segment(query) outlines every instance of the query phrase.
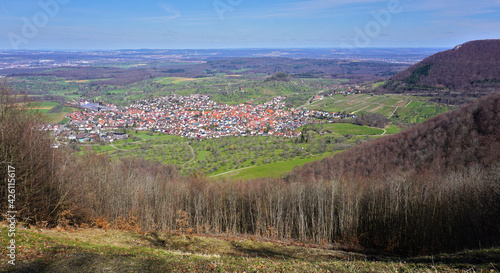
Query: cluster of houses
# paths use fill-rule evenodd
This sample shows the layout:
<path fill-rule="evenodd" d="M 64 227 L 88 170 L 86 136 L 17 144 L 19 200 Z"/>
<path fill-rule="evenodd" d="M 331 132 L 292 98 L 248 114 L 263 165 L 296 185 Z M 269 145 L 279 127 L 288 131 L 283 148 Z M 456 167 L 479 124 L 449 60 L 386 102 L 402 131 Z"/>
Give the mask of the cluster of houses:
<path fill-rule="evenodd" d="M 121 130 L 113 131 L 102 131 L 94 127 L 86 125 L 84 126 L 66 125 L 50 124 L 46 124 L 41 126 L 40 130 L 50 131 L 56 139 L 56 143 L 68 141 L 78 142 L 82 143 L 91 142 L 112 142 L 115 140 L 125 139 L 129 136 Z"/>
<path fill-rule="evenodd" d="M 69 140 L 76 140 L 81 142 L 94 141 L 98 139 L 105 141 L 111 141 L 127 136 L 116 132 L 120 129 L 126 128 L 137 130 L 160 132 L 192 138 L 203 139 L 231 136 L 264 135 L 270 135 L 284 137 L 296 137 L 300 135 L 299 127 L 312 122 L 319 118 L 324 119 L 342 118 L 342 114 L 317 111 L 303 109 L 285 108 L 285 97 L 277 97 L 265 103 L 256 105 L 249 102 L 236 105 L 229 105 L 212 101 L 209 96 L 200 94 L 186 96 L 174 95 L 147 100 L 142 100 L 123 108 L 119 108 L 112 105 L 106 105 L 102 107 L 85 103 L 86 111 L 69 113 L 68 117 L 72 120 L 66 126 L 76 133 L 68 135 Z"/>
<path fill-rule="evenodd" d="M 102 132 L 104 133 L 99 132 L 91 131 L 93 132 L 86 133 L 72 134 L 67 137 L 69 141 L 73 140 L 77 141 L 81 143 L 88 142 L 96 142 L 99 140 L 106 142 L 111 142 L 115 140 L 125 139 L 129 137 L 126 133 L 110 132 Z"/>
<path fill-rule="evenodd" d="M 346 95 L 351 95 L 363 93 L 362 92 L 360 88 L 361 88 L 361 86 L 357 84 L 349 85 L 350 84 L 347 84 L 343 85 L 339 85 L 335 90 L 330 92 L 329 96 L 341 94 Z"/>

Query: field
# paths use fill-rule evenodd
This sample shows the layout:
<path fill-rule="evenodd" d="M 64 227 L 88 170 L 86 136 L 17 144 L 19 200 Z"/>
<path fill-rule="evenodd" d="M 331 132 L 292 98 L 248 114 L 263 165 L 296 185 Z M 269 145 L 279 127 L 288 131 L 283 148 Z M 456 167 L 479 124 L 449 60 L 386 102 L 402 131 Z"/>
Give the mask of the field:
<path fill-rule="evenodd" d="M 342 272 L 497 272 L 500 267 L 500 249 L 496 248 L 462 252 L 454 254 L 447 254 L 409 258 L 366 255 L 354 252 L 337 250 L 330 245 L 319 247 L 299 245 L 290 242 L 264 241 L 256 237 L 240 237 L 225 235 L 214 237 L 206 237 L 194 235 L 181 235 L 177 233 L 158 233 L 95 229 L 58 230 L 52 229 L 23 229 L 19 228 L 16 243 L 16 265 L 12 266 L 7 263 L 7 240 L 0 240 L 2 249 L 0 271 L 5 272 L 80 272 L 84 269 L 88 272 Z M 8 228 L 4 225 L 0 229 L 3 234 L 7 234 Z"/>
<path fill-rule="evenodd" d="M 319 129 L 323 131 L 337 136 L 350 135 L 385 135 L 386 133 L 384 129 L 376 128 L 365 126 L 359 126 L 354 124 L 346 123 L 324 124 L 318 123 L 320 124 L 310 124 L 303 127 L 307 130 L 311 130 L 316 131 Z"/>
<path fill-rule="evenodd" d="M 250 179 L 269 177 L 276 178 L 282 177 L 288 172 L 289 172 L 295 167 L 304 165 L 304 164 L 312 161 L 319 160 L 330 155 L 331 154 L 324 154 L 319 156 L 306 158 L 302 158 L 285 161 L 281 162 L 277 162 L 259 166 L 252 166 L 223 173 L 215 175 L 209 176 L 212 178 L 229 178 L 238 180 L 239 179 L 243 180 Z"/>
<path fill-rule="evenodd" d="M 60 123 L 65 123 L 69 121 L 65 116 L 69 113 L 76 111 L 78 109 L 63 106 L 56 102 L 43 102 L 39 103 L 33 103 L 30 107 L 37 110 L 46 118 L 47 122 L 55 124 Z"/>
<path fill-rule="evenodd" d="M 192 78 L 174 77 L 162 77 L 164 78 L 159 78 L 155 79 L 155 82 L 163 84 L 168 84 L 172 83 L 175 84 L 185 82 L 193 81 L 196 80 Z"/>
<path fill-rule="evenodd" d="M 385 134 L 387 130 L 349 124 L 338 124 L 313 124 L 305 126 L 301 129 L 304 135 L 304 139 L 291 139 L 259 136 L 247 137 L 230 137 L 200 141 L 181 138 L 181 137 L 149 132 L 129 132 L 130 138 L 103 145 L 93 145 L 93 150 L 98 153 L 108 154 L 112 157 L 123 157 L 132 156 L 175 165 L 185 174 L 200 173 L 210 176 L 224 177 L 229 176 L 245 179 L 270 176 L 278 177 L 298 166 L 328 156 L 352 146 Z M 397 128 L 392 131 L 397 133 Z"/>
<path fill-rule="evenodd" d="M 426 98 L 420 97 L 401 95 L 381 95 L 357 94 L 355 95 L 334 95 L 330 97 L 325 97 L 325 99 L 316 101 L 307 106 L 308 109 L 320 110 L 332 112 L 340 112 L 345 111 L 354 114 L 359 114 L 365 112 L 378 113 L 390 118 L 393 121 L 406 124 L 416 123 L 420 123 L 433 116 L 449 111 L 452 107 L 440 105 L 440 104 L 429 102 Z"/>

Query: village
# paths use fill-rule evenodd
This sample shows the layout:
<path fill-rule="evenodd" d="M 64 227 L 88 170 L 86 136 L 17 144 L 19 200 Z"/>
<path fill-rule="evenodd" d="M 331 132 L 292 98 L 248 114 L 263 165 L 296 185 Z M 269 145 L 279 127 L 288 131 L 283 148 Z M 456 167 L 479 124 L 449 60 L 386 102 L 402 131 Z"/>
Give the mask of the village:
<path fill-rule="evenodd" d="M 353 115 L 309 110 L 303 109 L 286 108 L 285 97 L 278 96 L 263 104 L 254 104 L 250 102 L 233 105 L 218 103 L 211 100 L 209 96 L 200 94 L 186 96 L 174 95 L 147 100 L 142 100 L 122 108 L 109 104 L 90 103 L 86 101 L 79 102 L 79 106 L 86 110 L 69 114 L 70 121 L 64 126 L 54 126 L 49 128 L 59 136 L 63 136 L 67 140 L 75 140 L 81 142 L 90 142 L 101 141 L 110 142 L 128 137 L 125 131 L 129 130 L 158 132 L 201 140 L 206 139 L 233 136 L 251 136 L 256 135 L 284 137 L 290 138 L 300 136 L 300 126 L 320 120 L 326 121 L 343 118 L 352 118 Z"/>

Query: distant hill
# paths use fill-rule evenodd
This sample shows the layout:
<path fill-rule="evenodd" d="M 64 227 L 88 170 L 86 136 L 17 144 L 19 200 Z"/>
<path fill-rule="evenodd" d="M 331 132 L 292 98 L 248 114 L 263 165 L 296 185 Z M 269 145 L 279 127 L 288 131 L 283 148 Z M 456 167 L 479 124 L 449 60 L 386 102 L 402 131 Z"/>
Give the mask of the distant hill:
<path fill-rule="evenodd" d="M 399 173 L 443 173 L 460 170 L 465 167 L 476 165 L 483 167 L 490 167 L 500 162 L 500 94 L 495 94 L 475 101 L 457 110 L 440 115 L 398 134 L 384 137 L 353 148 L 334 157 L 307 164 L 302 168 L 295 169 L 290 176 L 291 179 L 307 180 L 314 179 L 330 179 L 342 175 L 346 177 L 378 177 L 382 178 Z"/>
<path fill-rule="evenodd" d="M 500 39 L 496 40 L 484 40 L 472 41 L 457 46 L 453 49 L 434 54 L 409 68 L 392 76 L 384 87 L 385 91 L 401 93 L 406 92 L 423 93 L 436 95 L 442 97 L 477 97 L 489 93 L 495 93 L 500 84 Z"/>

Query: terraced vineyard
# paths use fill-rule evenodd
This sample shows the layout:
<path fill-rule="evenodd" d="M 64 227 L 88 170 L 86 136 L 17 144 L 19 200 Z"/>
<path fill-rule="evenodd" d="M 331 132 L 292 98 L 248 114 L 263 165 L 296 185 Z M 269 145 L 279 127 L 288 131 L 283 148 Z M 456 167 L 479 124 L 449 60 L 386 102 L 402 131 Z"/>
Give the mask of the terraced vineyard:
<path fill-rule="evenodd" d="M 326 97 L 322 100 L 318 100 L 307 106 L 308 109 L 319 110 L 331 112 L 340 112 L 345 111 L 349 113 L 357 114 L 365 112 L 378 113 L 388 117 L 397 122 L 404 123 L 420 123 L 431 117 L 448 111 L 453 108 L 449 106 L 444 106 L 437 103 L 429 102 L 427 98 L 401 95 L 383 95 L 381 96 L 365 94 L 358 94 L 354 95 L 334 95 L 330 97 Z"/>

